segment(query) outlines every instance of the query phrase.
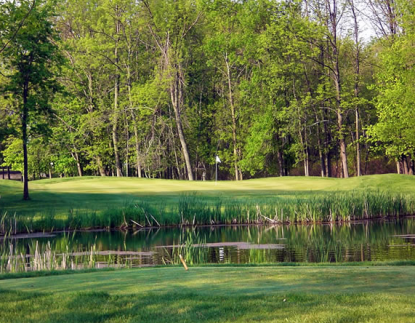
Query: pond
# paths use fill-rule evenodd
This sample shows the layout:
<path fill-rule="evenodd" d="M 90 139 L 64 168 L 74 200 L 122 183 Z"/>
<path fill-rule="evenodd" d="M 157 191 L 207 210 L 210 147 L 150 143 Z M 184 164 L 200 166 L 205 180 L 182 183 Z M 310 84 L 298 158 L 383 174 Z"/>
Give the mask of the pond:
<path fill-rule="evenodd" d="M 415 217 L 400 219 L 340 224 L 258 226 L 221 226 L 143 229 L 135 232 L 109 231 L 39 234 L 32 236 L 23 235 L 0 240 L 0 266 L 2 272 L 43 269 L 73 268 L 119 266 L 128 266 L 132 267 L 179 263 L 178 254 L 182 254 L 190 265 L 200 263 L 260 264 L 268 263 L 295 262 L 317 263 L 322 262 L 346 262 L 404 260 L 415 260 Z"/>

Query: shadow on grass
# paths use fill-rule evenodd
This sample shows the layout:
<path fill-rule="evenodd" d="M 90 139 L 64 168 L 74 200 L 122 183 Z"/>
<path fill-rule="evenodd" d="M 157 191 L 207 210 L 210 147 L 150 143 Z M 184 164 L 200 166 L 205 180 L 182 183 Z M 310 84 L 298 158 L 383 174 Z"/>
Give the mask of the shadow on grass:
<path fill-rule="evenodd" d="M 300 293 L 276 294 L 267 294 L 252 296 L 237 294 L 230 296 L 216 296 L 202 295 L 192 292 L 187 289 L 176 291 L 170 289 L 164 292 L 154 293 L 142 293 L 122 295 L 113 295 L 103 292 L 89 292 L 53 294 L 26 293 L 5 291 L 0 291 L 0 322 L 145 322 L 240 322 L 250 322 L 254 321 L 269 322 L 287 321 L 292 322 L 316 321 L 323 322 L 358 322 L 371 320 L 376 321 L 412 322 L 413 316 L 413 309 L 415 301 L 411 296 L 395 296 L 384 294 L 357 294 L 345 295 L 341 294 L 319 295 Z"/>

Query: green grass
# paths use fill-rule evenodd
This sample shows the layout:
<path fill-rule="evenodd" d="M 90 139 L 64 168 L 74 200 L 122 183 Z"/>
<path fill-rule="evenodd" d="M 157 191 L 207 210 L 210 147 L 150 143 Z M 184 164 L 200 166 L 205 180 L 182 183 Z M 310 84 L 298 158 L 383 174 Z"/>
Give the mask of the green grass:
<path fill-rule="evenodd" d="M 382 266 L 378 267 L 364 266 L 317 266 L 283 267 L 279 266 L 233 267 L 210 266 L 206 267 L 191 267 L 187 273 L 180 267 L 166 267 L 98 272 L 56 276 L 2 280 L 0 288 L 0 322 L 192 322 L 387 322 L 412 322 L 415 310 L 415 272 L 411 266 Z"/>
<path fill-rule="evenodd" d="M 117 227 L 130 223 L 131 219 L 144 225 L 156 225 L 157 221 L 163 225 L 176 225 L 184 222 L 189 224 L 230 223 L 234 222 L 243 223 L 256 221 L 256 205 L 260 206 L 262 214 L 274 218 L 276 213 L 280 220 L 300 222 L 361 218 L 404 215 L 415 211 L 415 176 L 410 176 L 388 174 L 342 179 L 310 177 L 295 177 L 256 179 L 239 182 L 230 181 L 222 182 L 197 182 L 149 179 L 98 177 L 69 178 L 33 181 L 29 184 L 31 201 L 22 201 L 22 183 L 7 181 L 0 181 L 0 219 L 7 211 L 7 225 L 17 223 L 17 231 L 71 229 L 78 228 Z M 14 214 L 19 217 L 15 222 Z M 368 202 L 369 208 L 364 207 Z"/>

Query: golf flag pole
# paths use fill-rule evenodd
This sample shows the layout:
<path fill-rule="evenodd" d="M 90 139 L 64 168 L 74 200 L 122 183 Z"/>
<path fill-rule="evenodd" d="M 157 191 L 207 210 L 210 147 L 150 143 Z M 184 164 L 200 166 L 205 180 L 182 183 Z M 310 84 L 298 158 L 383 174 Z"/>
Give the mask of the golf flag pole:
<path fill-rule="evenodd" d="M 215 158 L 216 166 L 216 176 L 215 183 L 217 183 L 218 175 L 218 163 L 221 163 L 221 161 L 218 155 L 217 154 Z"/>

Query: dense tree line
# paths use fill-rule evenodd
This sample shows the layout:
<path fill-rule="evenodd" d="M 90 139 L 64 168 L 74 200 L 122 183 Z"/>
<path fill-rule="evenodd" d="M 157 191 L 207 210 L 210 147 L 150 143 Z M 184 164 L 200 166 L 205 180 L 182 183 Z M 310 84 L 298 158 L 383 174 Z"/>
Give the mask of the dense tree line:
<path fill-rule="evenodd" d="M 0 163 L 23 170 L 25 149 L 27 143 L 27 177 L 39 178 L 42 174 L 122 176 L 200 180 L 204 172 L 210 180 L 214 173 L 215 155 L 221 156 L 220 178 L 238 180 L 255 176 L 283 176 L 293 174 L 350 177 L 369 173 L 368 166 L 376 158 L 383 160 L 381 171 L 385 171 L 388 163 L 396 163 L 398 172 L 413 173 L 415 141 L 415 75 L 414 71 L 415 7 L 411 0 L 159 0 L 65 0 L 53 3 L 48 0 L 20 0 L 0 3 L 0 141 Z"/>

